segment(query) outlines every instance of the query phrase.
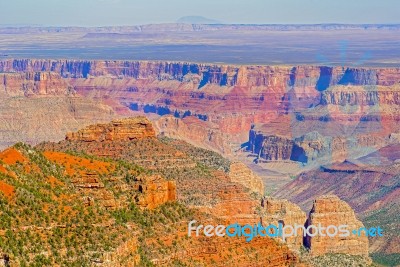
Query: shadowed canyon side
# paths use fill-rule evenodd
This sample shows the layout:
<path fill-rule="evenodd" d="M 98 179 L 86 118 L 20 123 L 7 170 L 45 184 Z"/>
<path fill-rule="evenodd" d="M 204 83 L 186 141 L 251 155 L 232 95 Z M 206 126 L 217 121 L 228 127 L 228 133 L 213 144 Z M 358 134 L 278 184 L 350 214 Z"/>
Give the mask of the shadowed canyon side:
<path fill-rule="evenodd" d="M 5 222 L 0 237 L 0 242 L 10 244 L 2 251 L 8 264 L 17 265 L 42 261 L 50 265 L 61 262 L 67 265 L 87 263 L 102 266 L 142 266 L 150 263 L 159 266 L 183 265 L 192 266 L 314 266 L 315 261 L 338 252 L 346 254 L 354 265 L 360 259 L 351 257 L 363 256 L 362 260 L 368 262 L 368 240 L 347 238 L 339 244 L 332 244 L 330 239 L 310 238 L 310 253 L 299 252 L 304 244 L 302 239 L 289 239 L 286 243 L 281 240 L 268 237 L 256 237 L 250 243 L 239 237 L 187 237 L 187 223 L 192 220 L 214 224 L 240 223 L 244 224 L 271 223 L 276 224 L 283 220 L 286 224 L 297 222 L 302 225 L 306 225 L 306 215 L 296 205 L 284 200 L 261 198 L 263 189 L 260 178 L 241 163 L 231 162 L 214 152 L 193 146 L 182 141 L 164 137 L 156 137 L 152 124 L 146 117 L 134 117 L 88 126 L 76 132 L 67 134 L 65 140 L 57 142 L 45 142 L 33 147 L 21 143 L 0 152 L 0 197 L 2 206 L 13 212 L 0 214 L 0 219 Z M 355 217 L 351 208 L 336 197 L 318 198 L 308 218 L 327 225 L 342 216 L 358 226 L 363 226 Z M 36 239 L 21 252 L 14 248 L 27 240 Z M 360 243 L 356 251 L 351 245 L 355 241 Z"/>

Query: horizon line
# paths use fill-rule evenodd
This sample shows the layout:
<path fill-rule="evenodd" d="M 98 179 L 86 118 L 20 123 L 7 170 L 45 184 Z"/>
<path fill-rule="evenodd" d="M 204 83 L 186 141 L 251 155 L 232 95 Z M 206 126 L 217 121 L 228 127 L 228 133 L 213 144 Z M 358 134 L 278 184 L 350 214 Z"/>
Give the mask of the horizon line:
<path fill-rule="evenodd" d="M 116 27 L 136 27 L 152 25 L 197 25 L 218 26 L 222 25 L 253 26 L 306 26 L 329 25 L 354 26 L 400 26 L 400 22 L 396 23 L 339 23 L 335 22 L 331 23 L 191 23 L 169 22 L 163 23 L 157 23 L 135 24 L 113 25 L 84 26 L 80 25 L 52 25 L 30 24 L 20 24 L 22 25 L 14 24 L 0 24 L 0 27 L 7 28 L 68 28 L 72 27 L 77 28 L 93 28 Z"/>

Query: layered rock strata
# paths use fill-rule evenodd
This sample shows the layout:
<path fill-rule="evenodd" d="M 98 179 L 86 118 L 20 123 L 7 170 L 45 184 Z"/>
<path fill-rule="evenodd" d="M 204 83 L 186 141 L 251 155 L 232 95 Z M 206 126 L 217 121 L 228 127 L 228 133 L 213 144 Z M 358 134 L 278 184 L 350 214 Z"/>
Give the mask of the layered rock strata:
<path fill-rule="evenodd" d="M 238 183 L 246 187 L 262 196 L 264 195 L 264 185 L 260 177 L 256 175 L 253 171 L 244 164 L 240 162 L 233 162 L 230 166 L 229 174 L 228 174 L 232 182 Z"/>
<path fill-rule="evenodd" d="M 300 207 L 284 199 L 279 199 L 268 197 L 262 199 L 262 222 L 264 226 L 272 224 L 278 227 L 280 223 L 282 226 L 289 225 L 295 226 L 295 224 L 303 226 L 306 221 L 306 213 L 300 209 Z M 304 233 L 302 229 L 300 229 L 297 236 L 294 236 L 286 238 L 285 241 L 288 245 L 290 247 L 298 251 L 303 245 L 303 235 Z"/>
<path fill-rule="evenodd" d="M 340 225 L 348 225 L 349 235 L 345 237 L 338 234 L 332 237 L 327 235 L 323 236 L 319 235 L 315 237 L 306 236 L 305 241 L 305 246 L 310 248 L 311 254 L 315 256 L 330 253 L 343 253 L 357 255 L 368 256 L 368 238 L 364 231 L 361 231 L 359 236 L 351 231 L 361 229 L 365 226 L 356 217 L 354 212 L 350 206 L 345 202 L 340 200 L 337 196 L 332 195 L 328 195 L 317 198 L 314 202 L 313 207 L 307 219 L 306 226 L 312 225 L 316 226 L 320 224 L 324 227 L 328 227 L 330 225 L 334 225 L 337 227 Z M 325 230 L 327 231 L 334 232 L 330 228 Z"/>
<path fill-rule="evenodd" d="M 68 133 L 65 140 L 72 141 L 98 142 L 107 141 L 129 141 L 133 139 L 138 139 L 151 137 L 155 138 L 155 132 L 153 127 L 151 123 L 147 118 L 143 117 L 137 117 L 131 118 L 111 121 L 112 123 L 91 125 L 83 129 L 76 132 Z"/>

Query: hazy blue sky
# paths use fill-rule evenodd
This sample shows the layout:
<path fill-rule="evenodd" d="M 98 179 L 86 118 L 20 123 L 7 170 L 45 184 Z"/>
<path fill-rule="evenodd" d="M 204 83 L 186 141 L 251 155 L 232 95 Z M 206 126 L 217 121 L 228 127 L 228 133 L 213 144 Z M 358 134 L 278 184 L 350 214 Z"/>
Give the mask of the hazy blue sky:
<path fill-rule="evenodd" d="M 182 16 L 195 15 L 203 16 L 227 23 L 400 23 L 400 0 L 395 0 L 0 0 L 0 24 L 34 24 L 58 26 L 74 25 L 85 26 L 118 25 L 132 25 L 152 23 L 174 22 Z"/>

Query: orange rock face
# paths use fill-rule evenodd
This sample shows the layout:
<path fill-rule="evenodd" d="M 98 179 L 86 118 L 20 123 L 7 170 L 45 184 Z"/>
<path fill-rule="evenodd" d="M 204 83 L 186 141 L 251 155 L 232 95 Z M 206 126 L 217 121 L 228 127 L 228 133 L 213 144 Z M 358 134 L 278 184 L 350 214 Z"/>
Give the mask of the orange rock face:
<path fill-rule="evenodd" d="M 135 184 L 134 189 L 138 192 L 134 198 L 138 205 L 143 208 L 153 209 L 160 205 L 165 203 L 169 201 L 176 201 L 176 185 L 175 181 L 168 181 L 163 178 L 159 175 L 141 175 L 135 179 Z"/>
<path fill-rule="evenodd" d="M 21 154 L 21 152 L 20 152 L 14 148 L 9 148 L 1 152 L 0 153 L 0 160 L 1 160 L 6 164 L 13 165 L 17 163 L 22 163 L 27 161 L 26 157 Z"/>
<path fill-rule="evenodd" d="M 259 221 L 259 216 L 257 213 L 257 207 L 259 206 L 259 202 L 256 200 L 251 198 L 248 193 L 244 193 L 244 189 L 241 185 L 229 184 L 231 185 L 222 186 L 219 188 L 219 192 L 216 195 L 218 201 L 213 208 L 206 211 L 224 220 L 226 224 L 235 223 L 256 225 Z"/>
<path fill-rule="evenodd" d="M 15 190 L 14 187 L 2 181 L 0 181 L 0 193 L 4 194 L 5 197 L 10 200 L 14 195 L 15 194 Z"/>
<path fill-rule="evenodd" d="M 173 260 L 179 260 L 191 266 L 190 263 L 194 261 L 199 262 L 207 266 L 224 267 L 228 266 L 237 267 L 247 267 L 251 266 L 258 267 L 277 267 L 292 266 L 305 267 L 308 265 L 301 263 L 297 255 L 285 246 L 276 242 L 275 240 L 268 238 L 256 237 L 250 242 L 246 242 L 241 238 L 216 237 L 212 238 L 203 237 L 195 238 L 190 238 L 191 242 L 186 250 L 173 254 L 170 259 L 165 259 L 152 260 L 156 266 L 171 266 Z"/>
<path fill-rule="evenodd" d="M 365 226 L 357 219 L 351 207 L 346 202 L 342 201 L 336 196 L 332 195 L 318 197 L 314 202 L 313 207 L 309 215 L 306 225 L 316 225 L 320 224 L 324 227 L 331 225 L 339 226 L 340 225 L 348 225 L 348 229 L 350 230 L 350 234 L 348 237 L 341 237 L 337 235 L 333 237 L 316 235 L 315 237 L 306 236 L 305 245 L 309 247 L 312 255 L 316 256 L 328 253 L 343 253 L 347 254 L 368 256 L 368 239 L 364 233 L 359 236 L 351 233 L 352 229 L 358 229 Z"/>
<path fill-rule="evenodd" d="M 115 120 L 110 123 L 104 124 L 98 124 L 89 126 L 77 132 L 68 133 L 65 140 L 74 141 L 99 142 L 106 141 L 128 141 L 134 139 L 138 139 L 151 137 L 155 137 L 155 132 L 151 123 L 147 118 L 143 117 L 137 117 L 133 118 Z"/>

